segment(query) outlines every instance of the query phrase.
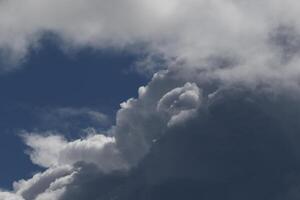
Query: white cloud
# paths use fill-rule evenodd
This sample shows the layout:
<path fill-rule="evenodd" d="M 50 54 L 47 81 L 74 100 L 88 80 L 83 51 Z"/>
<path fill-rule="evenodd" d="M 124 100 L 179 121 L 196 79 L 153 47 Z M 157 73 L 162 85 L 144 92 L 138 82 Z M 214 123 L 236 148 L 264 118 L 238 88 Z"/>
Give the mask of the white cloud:
<path fill-rule="evenodd" d="M 132 50 L 134 46 L 144 44 L 143 49 L 149 56 L 139 63 L 151 63 L 152 55 L 160 55 L 168 61 L 167 65 L 179 65 L 183 62 L 185 67 L 192 67 L 204 70 L 208 77 L 226 82 L 242 82 L 254 85 L 263 82 L 296 82 L 300 74 L 298 68 L 299 55 L 295 52 L 299 51 L 299 45 L 294 45 L 299 41 L 300 25 L 298 21 L 300 11 L 298 2 L 293 0 L 282 1 L 278 0 L 244 1 L 230 0 L 188 0 L 183 2 L 179 0 L 127 0 L 123 1 L 117 0 L 108 1 L 104 0 L 99 1 L 95 0 L 51 0 L 29 0 L 21 2 L 14 0 L 0 2 L 0 47 L 4 52 L 9 52 L 17 58 L 24 56 L 30 47 L 38 45 L 39 40 L 46 31 L 56 34 L 62 41 L 63 48 L 74 47 L 112 48 Z M 289 62 L 282 63 L 283 52 L 278 49 L 285 45 L 296 47 L 289 52 Z M 211 62 L 216 59 L 221 59 L 229 64 L 226 68 L 220 63 Z M 292 42 L 278 44 L 278 40 L 288 40 Z M 292 34 L 281 34 L 281 32 L 292 32 Z M 292 36 L 297 39 L 288 38 Z"/>
<path fill-rule="evenodd" d="M 67 143 L 62 136 L 54 135 L 49 135 L 48 137 L 44 137 L 39 135 L 25 135 L 24 138 L 25 143 L 32 148 L 32 152 L 29 152 L 32 162 L 39 165 L 44 167 L 57 166 L 58 164 L 58 158 L 61 150 Z"/>
<path fill-rule="evenodd" d="M 63 188 L 72 180 L 70 180 L 72 176 L 76 173 L 76 170 L 71 167 L 67 166 L 62 167 L 52 168 L 51 168 L 42 173 L 38 173 L 34 175 L 31 179 L 27 180 L 21 180 L 13 184 L 14 188 L 14 193 L 8 193 L 0 192 L 0 196 L 1 198 L 3 196 L 4 200 L 8 200 L 4 198 L 5 196 L 10 197 L 11 195 L 11 200 L 23 200 L 34 199 L 43 193 L 57 193 L 58 189 L 63 190 Z"/>
<path fill-rule="evenodd" d="M 36 199 L 37 200 L 48 200 L 59 199 L 64 193 L 66 189 L 66 186 L 72 182 L 74 177 L 74 176 L 77 172 L 75 171 L 68 175 L 57 179 L 51 183 L 49 187 L 42 193 L 37 196 Z"/>
<path fill-rule="evenodd" d="M 190 83 L 188 82 L 182 87 L 175 88 L 165 94 L 159 101 L 157 105 L 157 110 L 163 114 L 166 113 L 170 116 L 170 120 L 168 122 L 168 126 L 170 126 L 183 122 L 193 115 L 196 111 L 200 104 L 202 99 L 200 90 L 196 84 L 194 83 Z"/>
<path fill-rule="evenodd" d="M 0 191 L 0 200 L 24 200 L 21 196 L 14 194 L 10 192 L 6 192 Z"/>
<path fill-rule="evenodd" d="M 25 142 L 31 149 L 29 153 L 32 161 L 34 163 L 47 168 L 50 167 L 55 167 L 69 165 L 73 165 L 79 162 L 84 162 L 94 164 L 98 166 L 105 173 L 121 169 L 127 169 L 127 164 L 122 159 L 119 154 L 118 150 L 115 146 L 115 139 L 112 137 L 108 137 L 100 134 L 87 136 L 86 138 L 82 139 L 78 139 L 70 142 L 61 136 L 55 135 L 43 136 L 35 134 L 29 134 L 24 136 Z"/>

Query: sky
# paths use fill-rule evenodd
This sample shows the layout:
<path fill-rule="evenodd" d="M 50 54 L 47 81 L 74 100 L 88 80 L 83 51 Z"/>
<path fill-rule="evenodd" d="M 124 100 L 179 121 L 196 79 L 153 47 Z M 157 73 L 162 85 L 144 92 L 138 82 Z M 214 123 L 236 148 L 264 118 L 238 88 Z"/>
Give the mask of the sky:
<path fill-rule="evenodd" d="M 22 68 L 10 73 L 5 73 L 0 75 L 0 89 L 2 94 L 0 110 L 1 122 L 0 127 L 2 140 L 0 142 L 1 149 L 0 154 L 5 160 L 0 167 L 1 178 L 0 187 L 5 188 L 11 188 L 13 181 L 24 177 L 28 178 L 34 173 L 41 168 L 31 163 L 29 157 L 23 152 L 26 148 L 20 137 L 21 132 L 25 130 L 46 130 L 50 128 L 59 131 L 64 131 L 63 134 L 67 137 L 74 138 L 83 134 L 82 129 L 88 128 L 93 123 L 98 129 L 104 129 L 112 123 L 116 111 L 119 107 L 119 103 L 131 97 L 137 96 L 137 88 L 146 83 L 147 77 L 134 72 L 131 68 L 134 64 L 135 56 L 121 52 L 114 52 L 112 51 L 104 52 L 86 49 L 69 55 L 65 55 L 56 43 L 54 39 L 45 38 L 40 49 L 34 52 L 20 65 Z M 106 117 L 105 121 L 99 123 L 91 121 L 84 114 L 90 110 L 101 113 Z M 59 110 L 64 111 L 76 111 L 78 116 L 67 116 L 57 120 L 55 115 L 59 115 Z M 52 116 L 46 116 L 48 112 L 53 112 Z M 65 120 L 65 125 L 62 125 L 60 120 Z"/>
<path fill-rule="evenodd" d="M 300 89 L 300 25 L 299 21 L 300 3 L 294 0 L 184 0 L 52 0 L 0 1 L 0 160 L 0 200 L 171 200 L 192 199 L 215 200 L 298 200 L 300 196 Z"/>

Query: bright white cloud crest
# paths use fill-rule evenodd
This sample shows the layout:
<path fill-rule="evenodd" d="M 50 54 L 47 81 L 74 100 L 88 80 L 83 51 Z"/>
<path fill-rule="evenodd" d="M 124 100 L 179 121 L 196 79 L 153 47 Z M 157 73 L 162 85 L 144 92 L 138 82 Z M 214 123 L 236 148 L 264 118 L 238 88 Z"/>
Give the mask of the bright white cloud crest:
<path fill-rule="evenodd" d="M 196 84 L 192 84 L 188 82 L 183 87 L 177 88 L 174 89 L 164 95 L 159 101 L 157 105 L 157 110 L 160 112 L 168 114 L 170 117 L 170 119 L 168 123 L 168 126 L 170 126 L 177 123 L 182 122 L 189 118 L 197 109 L 201 102 L 201 98 L 199 89 L 197 85 Z"/>
<path fill-rule="evenodd" d="M 89 136 L 83 139 L 79 139 L 69 142 L 67 141 L 61 136 L 56 135 L 42 136 L 36 134 L 24 136 L 26 144 L 32 148 L 32 151 L 28 154 L 30 154 L 31 159 L 34 163 L 47 168 L 60 166 L 71 165 L 81 162 L 92 163 L 98 166 L 103 172 L 107 172 L 126 168 L 126 163 L 120 158 L 119 153 L 115 147 L 115 139 L 111 137 L 107 137 L 103 135 L 95 135 Z"/>

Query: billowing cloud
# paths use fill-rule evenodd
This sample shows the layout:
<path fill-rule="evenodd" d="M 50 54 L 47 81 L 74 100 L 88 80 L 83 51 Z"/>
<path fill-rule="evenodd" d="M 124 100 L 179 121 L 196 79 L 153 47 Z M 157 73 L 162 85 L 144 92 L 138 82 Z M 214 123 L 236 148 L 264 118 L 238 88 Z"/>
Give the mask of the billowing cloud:
<path fill-rule="evenodd" d="M 168 66 L 154 74 L 152 80 L 145 86 L 139 88 L 137 97 L 122 103 L 116 115 L 116 123 L 106 131 L 100 133 L 96 132 L 80 139 L 68 140 L 56 133 L 39 134 L 29 133 L 24 136 L 24 141 L 29 147 L 29 154 L 32 162 L 46 168 L 45 172 L 36 174 L 32 179 L 15 182 L 13 192 L 0 192 L 0 199 L 26 200 L 111 199 L 129 200 L 156 199 L 230 199 L 234 200 L 247 199 L 297 199 L 299 188 L 299 133 L 299 69 L 300 25 L 298 20 L 300 4 L 295 1 L 264 0 L 260 1 L 190 0 L 183 2 L 176 0 L 145 0 L 105 1 L 87 0 L 35 1 L 19 2 L 13 0 L 0 2 L 0 49 L 17 59 L 22 57 L 48 32 L 55 34 L 61 41 L 64 49 L 83 47 L 124 49 L 131 51 L 142 46 L 147 59 L 139 62 L 141 66 L 146 65 L 151 68 L 156 59 L 151 59 L 151 55 L 161 55 L 163 63 Z M 101 121 L 104 116 L 98 113 L 87 110 L 62 109 L 54 112 L 63 118 L 85 114 L 90 118 Z"/>
<path fill-rule="evenodd" d="M 246 82 L 253 85 L 273 80 L 272 84 L 285 84 L 290 86 L 296 83 L 299 76 L 298 64 L 299 60 L 299 33 L 300 25 L 297 20 L 299 11 L 299 3 L 293 0 L 283 1 L 278 0 L 246 1 L 238 1 L 234 0 L 228 1 L 188 0 L 183 3 L 178 0 L 152 0 L 100 1 L 90 0 L 86 1 L 80 0 L 71 1 L 67 0 L 59 1 L 51 1 L 45 0 L 37 2 L 32 0 L 21 3 L 16 0 L 8 1 L 0 2 L 0 24 L 1 30 L 0 47 L 4 53 L 16 58 L 24 57 L 28 49 L 34 48 L 45 33 L 52 33 L 58 37 L 64 49 L 81 47 L 125 49 L 130 51 L 135 49 L 142 50 L 147 55 L 145 62 L 147 68 L 153 59 L 157 60 L 154 55 L 160 55 L 166 61 L 165 65 L 169 66 L 182 64 L 186 67 L 194 67 L 202 70 L 211 78 L 228 82 Z"/>
<path fill-rule="evenodd" d="M 29 154 L 33 162 L 47 168 L 45 172 L 35 175 L 32 179 L 15 182 L 13 192 L 1 192 L 0 194 L 17 198 L 40 200 L 108 199 L 113 198 L 122 200 L 143 199 L 150 197 L 154 199 L 162 199 L 167 198 L 182 199 L 183 195 L 189 195 L 200 198 L 206 195 L 215 200 L 225 196 L 233 200 L 246 199 L 265 199 L 287 198 L 296 199 L 299 182 L 297 178 L 291 178 L 291 173 L 297 174 L 299 148 L 297 144 L 300 138 L 297 133 L 300 128 L 297 121 L 299 114 L 299 95 L 293 94 L 292 96 L 284 91 L 275 93 L 265 88 L 255 90 L 242 86 L 216 86 L 210 82 L 203 82 L 198 80 L 198 76 L 183 76 L 181 72 L 174 68 L 169 70 L 156 73 L 148 85 L 139 89 L 139 97 L 122 103 L 116 117 L 116 124 L 104 134 L 93 134 L 81 139 L 68 141 L 60 135 L 48 133 L 43 136 L 31 133 L 24 136 L 25 142 L 30 148 Z M 179 115 L 182 111 L 192 113 L 188 117 L 170 124 L 171 117 Z M 291 121 L 290 116 L 294 116 Z"/>
<path fill-rule="evenodd" d="M 13 186 L 14 188 L 14 193 L 8 192 L 0 192 L 0 200 L 24 200 L 31 199 L 44 200 L 57 199 L 61 195 L 62 195 L 65 189 L 65 186 L 71 182 L 72 178 L 77 172 L 72 167 L 68 166 L 63 167 L 51 168 L 42 173 L 38 173 L 34 175 L 31 179 L 27 180 L 19 180 L 18 182 L 14 182 Z"/>
<path fill-rule="evenodd" d="M 157 110 L 163 114 L 166 114 L 170 116 L 170 121 L 169 119 L 168 126 L 169 126 L 173 125 L 177 123 L 183 122 L 189 118 L 193 113 L 197 111 L 197 109 L 201 102 L 201 95 L 198 87 L 196 84 L 192 84 L 188 82 L 183 87 L 177 88 L 174 89 L 164 95 L 159 101 L 157 105 Z"/>
<path fill-rule="evenodd" d="M 67 200 L 78 200 L 87 198 L 94 199 L 108 199 L 113 198 L 122 200 L 161 199 L 181 199 L 185 196 L 198 199 L 206 196 L 212 199 L 226 198 L 235 200 L 244 199 L 296 199 L 300 197 L 296 194 L 299 189 L 299 173 L 298 169 L 300 165 L 298 157 L 300 151 L 298 143 L 300 139 L 298 132 L 300 129 L 298 121 L 299 113 L 299 98 L 292 99 L 289 95 L 275 96 L 265 91 L 258 94 L 252 90 L 239 87 L 235 88 L 230 87 L 221 89 L 213 95 L 202 95 L 203 102 L 193 117 L 178 125 L 169 127 L 167 123 L 169 118 L 162 119 L 165 128 L 161 136 L 154 141 L 150 140 L 152 131 L 137 136 L 140 140 L 148 144 L 149 149 L 133 170 L 122 172 L 105 173 L 94 164 L 78 164 L 83 168 L 74 175 L 72 180 L 66 187 L 60 199 Z M 126 144 L 130 145 L 131 153 L 137 156 L 133 151 L 143 151 L 140 145 L 134 146 L 138 140 L 132 142 L 124 143 L 120 142 L 118 148 L 125 148 Z M 150 122 L 153 118 L 143 119 L 145 128 L 151 129 Z M 134 114 L 143 116 L 144 110 L 138 114 L 136 109 Z M 130 151 L 123 151 L 125 158 L 133 158 L 125 155 Z M 150 86 L 144 95 L 152 91 Z M 131 133 L 123 131 L 123 135 Z M 138 99 L 134 102 L 138 102 L 142 99 Z M 131 121 L 132 125 L 137 121 Z M 127 140 L 133 139 L 127 136 Z M 165 77 L 170 75 L 165 73 Z M 161 98 L 158 98 L 157 104 Z"/>
<path fill-rule="evenodd" d="M 88 136 L 83 139 L 79 139 L 69 142 L 61 136 L 57 135 L 42 136 L 35 134 L 29 134 L 24 136 L 25 142 L 32 150 L 29 152 L 32 162 L 46 168 L 51 167 L 56 167 L 60 166 L 73 165 L 78 162 L 82 162 L 91 163 L 96 165 L 104 172 L 110 172 L 116 170 L 123 169 L 127 169 L 127 164 L 122 159 L 119 154 L 118 150 L 115 146 L 115 139 L 112 137 L 107 137 L 100 134 Z"/>
<path fill-rule="evenodd" d="M 72 173 L 74 173 L 71 167 L 61 167 L 59 168 L 53 168 L 48 170 L 43 173 L 39 173 L 33 176 L 31 179 L 27 180 L 21 180 L 17 182 L 14 183 L 14 188 L 17 194 L 21 196 L 25 199 L 33 199 L 38 198 L 38 195 L 46 191 L 47 192 L 52 189 L 54 190 L 58 190 L 63 185 L 59 185 L 60 182 L 67 183 L 69 182 L 66 179 L 70 178 Z"/>
<path fill-rule="evenodd" d="M 13 194 L 9 192 L 5 192 L 1 191 L 0 194 L 0 199 L 5 200 L 24 200 L 22 197 L 15 194 Z"/>

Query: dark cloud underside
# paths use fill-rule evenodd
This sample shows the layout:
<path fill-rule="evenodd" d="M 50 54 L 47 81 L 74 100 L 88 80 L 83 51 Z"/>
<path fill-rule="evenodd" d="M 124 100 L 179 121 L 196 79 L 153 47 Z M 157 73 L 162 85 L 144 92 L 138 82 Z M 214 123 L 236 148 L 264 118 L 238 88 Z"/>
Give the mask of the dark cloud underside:
<path fill-rule="evenodd" d="M 257 95 L 250 91 L 232 89 L 236 92 L 221 91 L 215 101 L 208 103 L 206 108 L 198 112 L 199 117 L 176 129 L 172 129 L 152 147 L 151 153 L 146 156 L 136 169 L 128 174 L 103 175 L 91 166 L 85 166 L 79 174 L 75 177 L 75 181 L 67 187 L 67 191 L 61 199 L 65 200 L 96 199 L 141 200 L 156 199 L 202 199 L 213 200 L 222 199 L 226 200 L 253 199 L 291 199 L 295 200 L 299 198 L 298 193 L 300 187 L 298 178 L 300 174 L 299 147 L 294 144 L 300 141 L 298 134 L 300 128 L 298 124 L 299 114 L 299 107 L 297 102 L 286 97 L 281 97 L 275 100 L 265 94 Z"/>

